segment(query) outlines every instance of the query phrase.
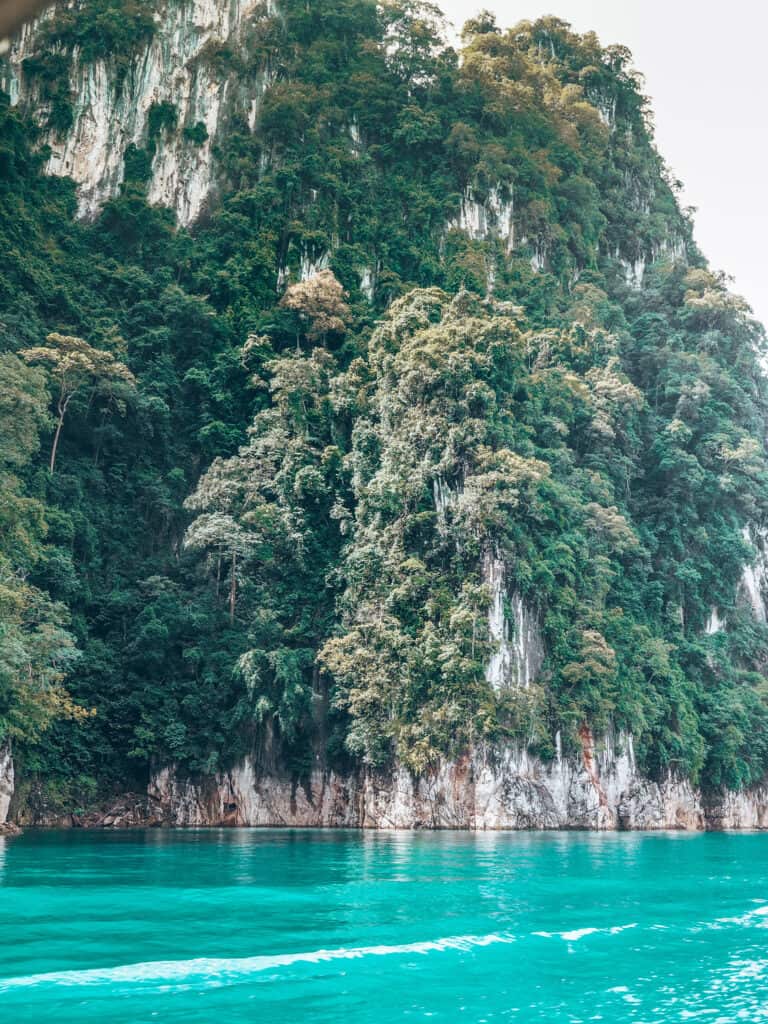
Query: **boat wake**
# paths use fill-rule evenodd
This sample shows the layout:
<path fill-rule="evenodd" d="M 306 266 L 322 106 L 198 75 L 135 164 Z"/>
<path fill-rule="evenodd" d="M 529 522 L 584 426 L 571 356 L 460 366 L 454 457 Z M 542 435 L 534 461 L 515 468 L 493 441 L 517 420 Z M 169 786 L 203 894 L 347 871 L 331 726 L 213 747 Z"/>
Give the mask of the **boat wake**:
<path fill-rule="evenodd" d="M 468 951 L 474 948 L 515 942 L 515 937 L 510 934 L 500 933 L 484 935 L 469 935 L 403 944 L 331 949 L 240 958 L 198 958 L 175 961 L 157 961 L 110 967 L 50 972 L 5 979 L 0 979 L 0 994 L 16 989 L 44 985 L 73 986 L 152 982 L 171 982 L 190 981 L 220 983 L 255 974 L 303 963 L 312 964 L 377 956 L 418 955 L 447 951 Z"/>
<path fill-rule="evenodd" d="M 508 931 L 482 935 L 468 935 L 390 945 L 383 944 L 235 958 L 227 957 L 204 957 L 179 960 L 153 961 L 106 967 L 55 971 L 0 979 L 0 994 L 38 986 L 84 986 L 160 984 L 192 985 L 198 987 L 220 986 L 264 972 L 272 972 L 299 964 L 320 964 L 334 961 L 355 960 L 368 957 L 418 956 L 449 951 L 469 951 L 481 947 L 513 944 L 521 939 Z M 768 926 L 768 904 L 762 904 L 740 916 L 719 918 L 696 925 L 689 930 L 699 932 L 704 928 L 720 929 L 731 926 L 764 928 Z M 587 927 L 561 932 L 536 931 L 531 935 L 545 939 L 561 939 L 570 944 L 595 935 L 613 936 L 638 927 L 635 922 L 607 927 Z M 650 925 L 651 930 L 667 927 L 662 925 Z"/>

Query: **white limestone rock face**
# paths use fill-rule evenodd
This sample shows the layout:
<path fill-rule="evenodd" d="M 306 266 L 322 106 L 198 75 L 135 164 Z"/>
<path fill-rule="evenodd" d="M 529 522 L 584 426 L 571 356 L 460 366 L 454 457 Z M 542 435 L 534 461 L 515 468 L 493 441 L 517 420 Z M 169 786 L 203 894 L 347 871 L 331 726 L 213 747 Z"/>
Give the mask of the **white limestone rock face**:
<path fill-rule="evenodd" d="M 700 794 L 686 782 L 670 777 L 662 783 L 649 782 L 637 773 L 631 736 L 605 737 L 597 744 L 587 729 L 582 731 L 580 752 L 545 762 L 524 749 L 509 747 L 501 749 L 479 748 L 457 761 L 442 761 L 435 770 L 416 778 L 400 766 L 388 773 L 365 771 L 345 776 L 316 768 L 302 784 L 278 775 L 260 775 L 248 759 L 229 772 L 199 782 L 181 779 L 169 768 L 155 774 L 149 786 L 149 800 L 153 815 L 168 825 L 239 825 L 260 826 L 464 829 L 702 829 L 708 825 Z M 741 794 L 722 815 L 723 827 L 754 827 L 739 822 L 759 822 L 768 816 L 768 795 Z"/>
<path fill-rule="evenodd" d="M 355 156 L 359 156 L 362 152 L 364 148 L 364 143 L 359 125 L 355 116 L 354 116 L 348 127 L 351 143 L 352 151 Z"/>
<path fill-rule="evenodd" d="M 201 781 L 180 777 L 172 767 L 163 769 L 151 777 L 148 789 L 149 804 L 153 815 L 172 826 L 230 825 L 315 827 L 319 826 L 352 827 L 359 825 L 357 787 L 354 779 L 344 779 L 331 772 L 313 771 L 307 784 L 298 785 L 286 778 L 267 774 L 258 776 L 251 760 L 245 760 L 229 771 Z"/>
<path fill-rule="evenodd" d="M 276 291 L 280 295 L 290 283 L 297 281 L 304 282 L 309 280 L 330 267 L 331 255 L 330 251 L 303 244 L 297 247 L 290 243 L 287 252 L 278 266 L 276 281 Z M 361 272 L 361 289 L 372 298 L 374 285 L 370 269 L 364 268 Z"/>
<path fill-rule="evenodd" d="M 591 93 L 588 89 L 587 94 L 590 101 L 596 108 L 603 124 L 613 132 L 616 122 L 617 99 L 615 95 L 605 95 L 601 90 L 596 90 Z"/>
<path fill-rule="evenodd" d="M 178 127 L 158 138 L 148 190 L 148 200 L 173 207 L 181 224 L 190 225 L 201 213 L 214 185 L 213 145 L 231 116 L 239 113 L 253 126 L 261 99 L 272 81 L 269 68 L 261 67 L 246 75 L 235 76 L 206 60 L 206 51 L 223 42 L 237 49 L 250 22 L 270 12 L 269 5 L 253 0 L 170 0 L 156 17 L 156 31 L 150 42 L 133 59 L 122 81 L 111 61 L 85 62 L 76 48 L 72 55 L 70 85 L 74 109 L 74 125 L 62 140 L 52 135 L 45 139 L 52 151 L 45 170 L 51 174 L 72 177 L 78 184 L 79 216 L 94 218 L 104 201 L 116 195 L 124 174 L 124 153 L 131 143 L 142 149 L 147 143 L 148 116 L 153 104 L 172 103 L 177 111 Z M 36 95 L 34 83 L 26 80 L 22 67 L 24 59 L 36 53 L 38 28 L 51 13 L 24 29 L 11 48 L 2 81 L 14 102 L 35 108 L 42 118 L 47 111 Z M 183 129 L 195 127 L 199 122 L 205 126 L 209 138 L 200 144 L 185 135 Z"/>
<path fill-rule="evenodd" d="M 708 823 L 710 828 L 719 830 L 764 829 L 768 828 L 768 788 L 762 786 L 747 791 L 725 792 L 708 809 Z"/>
<path fill-rule="evenodd" d="M 322 252 L 318 256 L 314 256 L 310 251 L 303 249 L 301 255 L 301 260 L 299 270 L 299 280 L 303 282 L 310 279 L 329 267 L 330 263 L 330 254 L 327 252 Z"/>
<path fill-rule="evenodd" d="M 737 598 L 746 603 L 751 609 L 756 621 L 765 624 L 768 620 L 766 600 L 768 593 L 768 533 L 765 529 L 747 526 L 743 529 L 743 538 L 756 549 L 757 556 L 754 562 L 745 566 L 739 586 Z"/>
<path fill-rule="evenodd" d="M 726 627 L 726 620 L 721 617 L 718 608 L 713 606 L 705 627 L 705 633 L 708 635 L 715 635 L 723 631 Z"/>
<path fill-rule="evenodd" d="M 301 782 L 277 771 L 258 771 L 252 758 L 245 759 L 229 771 L 205 778 L 189 778 L 169 765 L 153 774 L 144 801 L 132 794 L 110 805 L 109 810 L 76 819 L 81 827 L 187 826 L 323 827 L 409 829 L 523 830 L 527 829 L 640 830 L 768 829 L 768 786 L 704 796 L 688 782 L 670 775 L 660 782 L 649 781 L 638 772 L 631 735 L 607 735 L 597 740 L 584 728 L 576 748 L 565 756 L 558 740 L 556 757 L 547 762 L 522 747 L 480 747 L 453 761 L 443 760 L 430 772 L 416 778 L 400 765 L 387 772 L 363 770 L 342 775 L 318 766 Z M 5 788 L 0 788 L 0 814 L 6 815 L 14 778 L 9 752 L 4 747 L 0 759 Z M 73 825 L 73 816 L 52 817 L 39 810 L 31 819 L 38 825 Z"/>
<path fill-rule="evenodd" d="M 10 745 L 6 743 L 0 746 L 0 825 L 4 824 L 7 820 L 10 803 L 14 790 L 14 765 Z"/>
<path fill-rule="evenodd" d="M 637 291 L 642 288 L 647 262 L 645 257 L 641 256 L 633 261 L 624 261 L 623 264 L 625 271 L 626 281 L 629 287 Z"/>
<path fill-rule="evenodd" d="M 543 251 L 536 249 L 530 259 L 531 268 L 534 272 L 539 273 L 546 269 L 546 255 Z"/>
<path fill-rule="evenodd" d="M 687 247 L 684 238 L 671 233 L 668 238 L 631 258 L 626 258 L 618 249 L 614 255 L 622 270 L 627 286 L 634 290 L 641 290 L 644 286 L 646 271 L 655 263 L 663 261 L 686 265 L 688 261 Z M 635 207 L 645 213 L 648 214 L 650 199 L 644 199 L 636 198 Z"/>
<path fill-rule="evenodd" d="M 514 204 L 512 198 L 504 198 L 506 192 L 500 185 L 490 190 L 485 200 L 481 202 L 471 187 L 467 188 L 462 196 L 457 216 L 448 223 L 448 228 L 462 230 L 472 241 L 481 241 L 495 237 L 501 240 L 507 253 L 511 252 L 514 246 Z"/>
<path fill-rule="evenodd" d="M 483 565 L 483 577 L 492 597 L 488 615 L 489 630 L 493 651 L 486 673 L 487 681 L 497 690 L 509 688 L 528 688 L 536 679 L 544 662 L 545 652 L 543 640 L 537 618 L 516 590 L 508 594 L 506 582 L 506 568 L 502 559 L 487 552 Z"/>
<path fill-rule="evenodd" d="M 620 828 L 639 829 L 702 828 L 704 821 L 699 798 L 687 783 L 668 781 L 661 785 L 644 780 L 637 772 L 631 736 L 620 735 L 616 741 L 606 736 L 598 746 L 586 729 L 581 736 L 582 748 L 580 756 L 564 758 L 560 752 L 552 762 L 545 763 L 523 750 L 507 751 L 500 762 L 483 764 L 476 783 L 475 828 L 539 828 L 611 830 Z"/>
<path fill-rule="evenodd" d="M 358 271 L 360 280 L 360 289 L 368 302 L 373 303 L 375 296 L 379 267 L 362 266 Z"/>

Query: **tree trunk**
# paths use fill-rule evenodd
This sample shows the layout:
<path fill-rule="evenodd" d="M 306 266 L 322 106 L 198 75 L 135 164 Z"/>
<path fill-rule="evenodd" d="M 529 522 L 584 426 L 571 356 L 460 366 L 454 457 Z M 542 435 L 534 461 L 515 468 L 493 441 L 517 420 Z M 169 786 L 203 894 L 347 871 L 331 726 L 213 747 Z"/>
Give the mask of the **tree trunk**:
<path fill-rule="evenodd" d="M 99 427 L 99 440 L 97 440 L 94 456 L 94 466 L 98 468 L 102 443 L 101 438 L 101 432 L 103 431 L 108 414 L 104 413 L 101 418 L 101 421 Z"/>
<path fill-rule="evenodd" d="M 52 476 L 54 472 L 57 450 L 67 408 L 71 395 L 70 393 L 66 398 L 62 392 L 58 402 L 57 409 L 59 416 L 52 446 L 50 461 L 50 472 Z"/>
<path fill-rule="evenodd" d="M 230 623 L 234 622 L 236 595 L 236 553 L 234 550 L 232 553 L 231 573 L 229 603 Z"/>
<path fill-rule="evenodd" d="M 55 467 L 55 463 L 58 445 L 64 420 L 64 412 L 60 410 L 59 416 L 53 442 L 50 459 L 50 473 L 53 475 Z"/>

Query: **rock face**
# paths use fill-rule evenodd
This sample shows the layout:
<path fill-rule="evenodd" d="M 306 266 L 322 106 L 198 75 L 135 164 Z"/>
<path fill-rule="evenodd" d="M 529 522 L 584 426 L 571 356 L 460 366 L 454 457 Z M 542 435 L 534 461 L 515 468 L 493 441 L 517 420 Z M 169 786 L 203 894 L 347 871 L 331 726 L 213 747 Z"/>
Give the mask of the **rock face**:
<path fill-rule="evenodd" d="M 707 808 L 707 820 L 710 828 L 720 830 L 755 829 L 768 829 L 768 788 L 758 787 L 750 791 L 728 792 L 723 795 L 712 805 Z"/>
<path fill-rule="evenodd" d="M 0 826 L 4 825 L 7 819 L 10 803 L 14 790 L 14 766 L 10 747 L 7 743 L 0 746 Z"/>
<path fill-rule="evenodd" d="M 739 588 L 737 598 L 748 605 L 751 609 L 756 621 L 762 623 L 768 622 L 768 613 L 766 609 L 766 595 L 768 591 L 768 534 L 765 529 L 753 526 L 746 526 L 743 531 L 743 535 L 746 542 L 754 547 L 757 555 L 754 562 L 745 566 Z"/>
<path fill-rule="evenodd" d="M 484 240 L 491 237 L 499 237 L 507 253 L 511 252 L 514 246 L 514 227 L 513 223 L 514 205 L 511 196 L 505 198 L 505 190 L 509 195 L 509 190 L 500 184 L 489 191 L 484 201 L 480 201 L 471 188 L 467 188 L 462 196 L 457 217 L 449 222 L 448 228 L 462 230 L 473 241 Z"/>
<path fill-rule="evenodd" d="M 221 57 L 222 46 L 237 54 L 253 22 L 272 13 L 270 5 L 256 0 L 191 0 L 183 3 L 171 1 L 155 17 L 155 33 L 120 74 L 113 59 L 85 61 L 76 46 L 71 56 L 69 83 L 73 106 L 73 126 L 61 137 L 50 131 L 44 141 L 51 147 L 46 169 L 50 174 L 72 177 L 78 184 L 79 214 L 92 219 L 104 201 L 116 195 L 124 175 L 124 157 L 130 144 L 142 149 L 147 144 L 151 110 L 163 104 L 173 105 L 176 127 L 161 132 L 155 143 L 147 198 L 175 209 L 180 223 L 187 226 L 199 216 L 215 183 L 213 145 L 232 117 L 239 117 L 253 128 L 261 99 L 272 78 L 267 66 L 235 71 Z M 41 52 L 41 29 L 56 12 L 55 8 L 26 28 L 11 48 L 2 83 L 14 102 L 30 107 L 42 121 L 48 111 L 34 81 L 23 71 L 24 60 Z"/>
<path fill-rule="evenodd" d="M 544 643 L 536 616 L 525 603 L 517 591 L 508 592 L 506 580 L 506 567 L 502 559 L 487 553 L 483 561 L 483 578 L 491 597 L 488 615 L 489 635 L 493 651 L 486 672 L 486 679 L 496 690 L 526 688 L 535 681 L 543 665 L 545 657 Z"/>
<path fill-rule="evenodd" d="M 509 829 L 657 829 L 760 828 L 768 826 L 768 790 L 733 793 L 708 802 L 688 782 L 670 777 L 661 784 L 644 779 L 637 771 L 631 736 L 607 737 L 597 744 L 587 730 L 583 731 L 581 754 L 567 757 L 560 753 L 548 764 L 523 749 L 480 750 L 455 762 L 443 762 L 433 773 L 416 779 L 402 768 L 387 775 L 367 772 L 346 776 L 318 769 L 302 783 L 278 775 L 260 775 L 248 759 L 231 771 L 205 780 L 184 779 L 167 767 L 153 776 L 149 788 L 149 815 L 155 820 L 172 826 L 237 825 L 261 826 L 461 829 L 486 830 Z"/>
<path fill-rule="evenodd" d="M 521 747 L 481 748 L 457 760 L 441 762 L 433 772 L 417 778 L 401 767 L 387 773 L 362 770 L 344 775 L 318 767 L 300 781 L 278 772 L 260 772 L 250 757 L 226 772 L 203 778 L 189 778 L 167 766 L 150 778 L 147 795 L 126 794 L 96 812 L 51 816 L 27 807 L 18 819 L 24 824 L 87 828 L 244 826 L 265 827 L 333 827 L 390 829 L 543 830 L 727 830 L 768 828 L 768 786 L 737 792 L 704 795 L 688 782 L 670 775 L 662 783 L 649 781 L 638 772 L 631 735 L 606 736 L 597 743 L 586 728 L 582 731 L 579 752 L 564 756 L 558 738 L 556 756 L 547 763 Z M 4 820 L 13 786 L 13 767 L 7 747 L 0 752 L 0 823 Z"/>

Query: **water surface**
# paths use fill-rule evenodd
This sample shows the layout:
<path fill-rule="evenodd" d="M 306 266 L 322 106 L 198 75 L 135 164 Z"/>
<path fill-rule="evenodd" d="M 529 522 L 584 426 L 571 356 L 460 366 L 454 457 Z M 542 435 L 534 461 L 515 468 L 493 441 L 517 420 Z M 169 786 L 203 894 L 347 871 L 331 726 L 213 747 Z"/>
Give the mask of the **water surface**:
<path fill-rule="evenodd" d="M 465 833 L 379 833 L 251 830 L 149 831 L 120 832 L 33 832 L 0 843 L 0 1019 L 18 1022 L 247 1022 L 383 1022 L 423 1020 L 459 1022 L 735 1022 L 768 1020 L 768 835 Z"/>

